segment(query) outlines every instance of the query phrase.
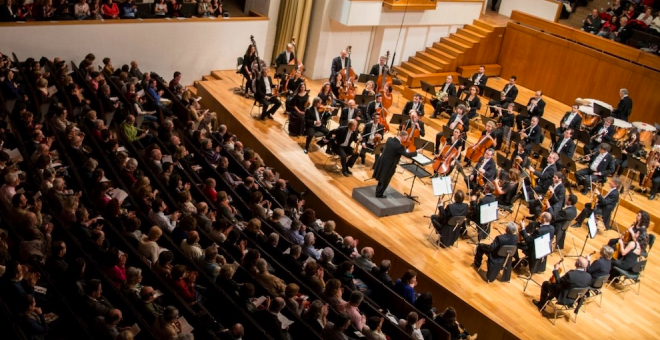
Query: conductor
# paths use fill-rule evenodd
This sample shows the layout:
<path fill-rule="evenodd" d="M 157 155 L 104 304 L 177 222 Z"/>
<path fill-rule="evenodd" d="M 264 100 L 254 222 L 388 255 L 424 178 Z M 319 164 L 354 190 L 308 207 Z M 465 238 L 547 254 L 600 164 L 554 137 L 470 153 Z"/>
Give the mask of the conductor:
<path fill-rule="evenodd" d="M 406 130 L 401 130 L 396 137 L 392 137 L 387 140 L 385 147 L 380 157 L 375 165 L 372 177 L 378 180 L 375 196 L 378 198 L 385 198 L 384 192 L 388 186 L 391 179 L 395 172 L 401 156 L 404 156 L 409 158 L 417 156 L 417 152 L 407 152 L 402 143 L 408 139 L 408 134 Z"/>

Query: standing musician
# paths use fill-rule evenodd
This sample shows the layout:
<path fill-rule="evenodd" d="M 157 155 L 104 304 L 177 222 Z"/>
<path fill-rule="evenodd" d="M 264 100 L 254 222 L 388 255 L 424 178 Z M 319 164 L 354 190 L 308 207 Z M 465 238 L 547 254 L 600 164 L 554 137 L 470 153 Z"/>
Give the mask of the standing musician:
<path fill-rule="evenodd" d="M 624 120 L 624 121 L 628 121 L 628 118 L 633 108 L 633 104 L 632 100 L 628 95 L 628 90 L 624 88 L 619 91 L 620 101 L 617 106 L 618 107 L 611 112 L 612 117 Z"/>
<path fill-rule="evenodd" d="M 419 93 L 415 93 L 413 96 L 413 100 L 406 103 L 402 111 L 402 115 L 409 115 L 410 110 L 414 110 L 416 113 L 417 111 L 418 116 L 423 117 L 424 115 L 424 105 L 422 97 Z"/>
<path fill-rule="evenodd" d="M 329 132 L 330 139 L 332 142 L 332 146 L 335 153 L 339 156 L 342 168 L 342 174 L 346 177 L 350 176 L 353 173 L 349 170 L 354 164 L 359 154 L 353 152 L 354 148 L 350 144 L 354 142 L 359 143 L 362 139 L 362 138 L 357 130 L 358 122 L 353 119 L 349 121 L 347 126 L 341 126 L 334 130 Z"/>
<path fill-rule="evenodd" d="M 556 241 L 556 245 L 558 249 L 562 250 L 564 247 L 566 232 L 564 225 L 571 222 L 577 215 L 577 210 L 575 206 L 577 202 L 577 196 L 573 194 L 570 194 L 565 197 L 564 208 L 559 208 L 553 205 L 549 205 L 547 212 L 553 215 L 552 216 L 553 225 L 555 229 Z"/>
<path fill-rule="evenodd" d="M 537 178 L 537 183 L 536 187 L 532 188 L 536 194 L 544 195 L 553 182 L 553 177 L 557 171 L 556 162 L 559 157 L 557 153 L 553 152 L 548 155 L 547 160 L 547 164 L 542 171 L 536 171 L 534 167 L 530 165 L 528 168 L 533 175 Z"/>
<path fill-rule="evenodd" d="M 541 139 L 543 135 L 541 127 L 538 125 L 539 119 L 538 117 L 532 117 L 529 127 L 521 131 L 520 134 L 521 140 L 525 141 L 527 145 L 528 151 L 532 149 L 532 145 L 541 145 Z"/>
<path fill-rule="evenodd" d="M 400 130 L 406 130 L 410 129 L 409 138 L 412 138 L 413 131 L 419 130 L 420 134 L 420 138 L 425 136 L 425 126 L 423 122 L 419 118 L 418 113 L 411 109 L 410 114 L 410 119 L 406 120 L 406 122 L 400 126 Z"/>
<path fill-rule="evenodd" d="M 485 253 L 488 257 L 487 266 L 488 264 L 488 269 L 487 273 L 495 275 L 487 275 L 487 281 L 491 282 L 495 280 L 500 268 L 506 265 L 504 262 L 507 257 L 498 255 L 499 250 L 504 246 L 516 246 L 518 239 L 517 232 L 519 227 L 513 222 L 508 222 L 506 228 L 506 233 L 496 237 L 490 245 L 488 244 L 480 243 L 477 245 L 474 259 L 472 266 L 477 269 L 481 267 L 481 262 Z M 503 274 L 502 280 L 504 281 L 510 278 L 510 269 Z M 494 270 L 490 271 L 492 267 Z"/>
<path fill-rule="evenodd" d="M 530 99 L 527 105 L 527 113 L 529 117 L 541 117 L 543 116 L 546 103 L 542 98 L 542 91 L 536 91 L 535 96 Z M 517 130 L 520 131 L 525 121 L 525 125 L 529 125 L 529 120 L 527 116 L 518 115 L 516 118 L 516 122 Z"/>
<path fill-rule="evenodd" d="M 385 147 L 381 156 L 376 163 L 374 167 L 374 171 L 371 177 L 378 180 L 378 184 L 376 188 L 375 197 L 380 198 L 385 198 L 384 192 L 387 188 L 392 177 L 396 171 L 396 168 L 402 155 L 409 158 L 417 156 L 417 152 L 407 152 L 403 146 L 402 143 L 406 141 L 408 137 L 407 131 L 403 130 L 398 132 L 397 137 L 390 137 L 387 141 Z"/>
<path fill-rule="evenodd" d="M 373 81 L 370 80 L 366 82 L 365 87 L 363 90 L 362 94 L 363 96 L 376 95 L 375 89 L 375 85 Z"/>
<path fill-rule="evenodd" d="M 639 134 L 636 130 L 630 133 L 629 138 L 624 144 L 621 150 L 621 158 L 616 160 L 616 167 L 618 167 L 617 171 L 617 175 L 621 176 L 624 170 L 628 168 L 628 156 L 632 157 L 639 151 L 642 146 L 639 141 Z"/>
<path fill-rule="evenodd" d="M 531 222 L 528 226 L 522 228 L 521 233 L 523 242 L 518 244 L 518 246 L 526 256 L 528 260 L 529 270 L 532 275 L 538 273 L 545 271 L 545 266 L 546 262 L 544 257 L 537 265 L 537 261 L 535 254 L 535 239 L 547 234 L 550 234 L 550 243 L 549 248 L 552 249 L 551 244 L 555 231 L 553 226 L 550 223 L 553 216 L 548 212 L 542 212 L 540 219 L 541 219 L 540 223 L 536 221 Z M 517 252 L 514 256 L 514 263 L 519 262 L 519 256 Z"/>
<path fill-rule="evenodd" d="M 294 52 L 293 51 L 293 44 L 289 43 L 288 43 L 284 51 L 280 53 L 276 59 L 275 63 L 276 65 L 276 69 L 278 69 L 280 65 L 288 65 L 293 63 L 295 56 Z M 280 75 L 281 77 L 286 76 L 284 75 Z"/>
<path fill-rule="evenodd" d="M 531 162 L 529 156 L 529 154 L 526 149 L 526 144 L 524 141 L 520 141 L 517 145 L 517 149 L 513 152 L 511 160 L 512 161 L 512 169 L 516 168 L 520 170 L 520 168 L 513 166 L 517 163 L 519 163 L 521 167 L 525 169 L 529 167 Z"/>
<path fill-rule="evenodd" d="M 571 227 L 580 227 L 586 218 L 588 218 L 593 211 L 597 215 L 601 215 L 606 228 L 608 231 L 610 228 L 610 222 L 611 214 L 619 200 L 619 196 L 618 187 L 620 186 L 621 182 L 620 178 L 615 176 L 608 181 L 608 191 L 604 196 L 599 193 L 595 193 L 597 196 L 597 203 L 594 208 L 591 203 L 586 203 L 584 208 L 577 217 L 575 222 Z"/>
<path fill-rule="evenodd" d="M 469 216 L 470 220 L 474 221 L 479 226 L 478 233 L 478 238 L 479 242 L 482 239 L 487 238 L 490 233 L 490 223 L 481 223 L 481 214 L 480 210 L 482 206 L 495 202 L 496 198 L 493 194 L 494 187 L 492 183 L 486 183 L 483 188 L 484 195 L 481 199 L 477 201 L 477 195 L 472 195 L 470 199 L 470 209 L 472 212 L 471 216 Z M 462 228 L 465 229 L 465 223 Z"/>
<path fill-rule="evenodd" d="M 511 131 L 513 127 L 515 115 L 513 114 L 515 105 L 514 103 L 508 103 L 506 110 L 502 111 L 502 115 L 499 116 L 498 123 L 499 127 L 496 129 L 495 134 L 497 141 L 497 145 L 496 149 L 499 150 L 503 143 L 503 139 L 505 134 L 505 127 L 508 127 Z"/>
<path fill-rule="evenodd" d="M 542 212 L 542 204 L 544 204 L 548 207 L 546 211 L 551 211 L 551 206 L 554 211 L 560 211 L 565 203 L 565 197 L 566 189 L 563 184 L 564 174 L 561 172 L 555 172 L 552 178 L 552 183 L 548 188 L 546 192 L 539 194 L 535 194 L 536 198 L 529 202 L 529 212 L 534 213 L 526 218 L 530 220 L 535 220 Z M 546 195 L 548 191 L 552 194 L 547 200 L 546 197 L 540 195 Z"/>
<path fill-rule="evenodd" d="M 557 153 L 557 154 L 566 156 L 567 158 L 572 159 L 576 149 L 576 146 L 572 138 L 573 130 L 569 128 L 570 129 L 564 129 L 562 138 L 560 140 L 553 144 L 552 151 Z"/>
<path fill-rule="evenodd" d="M 456 108 L 456 112 L 452 114 L 446 126 L 453 130 L 458 129 L 461 124 L 464 132 L 469 132 L 469 120 L 467 114 L 465 114 L 466 109 L 463 104 L 459 104 Z M 435 145 L 435 152 L 437 155 L 439 148 L 441 139 L 443 135 L 443 131 L 441 131 L 436 134 Z"/>
<path fill-rule="evenodd" d="M 551 283 L 548 281 L 544 281 L 541 287 L 541 294 L 539 300 L 533 300 L 534 305 L 540 310 L 544 307 L 547 301 L 555 297 L 560 301 L 566 297 L 571 289 L 576 288 L 586 288 L 592 283 L 592 276 L 587 272 L 588 260 L 583 257 L 579 257 L 575 262 L 576 269 L 568 271 L 565 275 L 560 277 L 559 270 L 560 263 L 555 264 L 553 271 L 553 275 L 555 279 L 555 283 Z"/>
<path fill-rule="evenodd" d="M 346 68 L 347 63 L 350 63 L 350 58 L 347 57 L 347 52 L 346 50 L 342 50 L 339 56 L 335 57 L 332 61 L 331 68 L 331 73 L 330 77 L 332 78 L 333 77 L 342 70 Z"/>
<path fill-rule="evenodd" d="M 611 174 L 613 174 L 615 169 L 615 161 L 613 156 L 609 153 L 611 146 L 605 143 L 601 143 L 598 150 L 598 155 L 594 157 L 590 165 L 586 168 L 576 172 L 576 181 L 579 186 L 584 186 L 581 192 L 584 196 L 590 191 L 592 182 L 601 182 Z M 592 159 L 588 154 L 585 158 L 587 161 Z"/>
<path fill-rule="evenodd" d="M 377 109 L 382 108 L 383 108 L 382 99 L 382 93 L 377 93 L 374 100 L 370 102 L 367 106 L 366 113 L 366 117 L 370 117 L 374 115 L 372 114 L 378 113 Z"/>
<path fill-rule="evenodd" d="M 384 127 L 380 122 L 381 118 L 379 114 L 374 114 L 371 121 L 365 125 L 362 134 L 362 147 L 360 152 L 361 164 L 363 165 L 365 164 L 366 154 L 368 152 L 373 152 L 375 149 L 377 140 L 382 140 L 384 132 L 383 133 Z M 380 155 L 376 155 L 375 163 L 377 162 Z"/>
<path fill-rule="evenodd" d="M 461 228 L 456 228 L 456 226 L 447 224 L 452 217 L 458 217 L 460 216 L 467 217 L 469 210 L 468 204 L 464 203 L 465 193 L 461 190 L 457 190 L 454 196 L 455 203 L 449 204 L 449 201 L 445 201 L 438 206 L 438 214 L 431 215 L 431 220 L 434 227 L 440 236 L 438 242 L 440 246 L 450 247 L 455 243 L 461 233 Z"/>
<path fill-rule="evenodd" d="M 560 122 L 560 126 L 556 129 L 557 135 L 562 134 L 565 130 L 570 129 L 574 131 L 578 131 L 581 125 L 582 121 L 582 117 L 579 112 L 579 104 L 573 104 L 570 112 L 566 112 L 564 116 Z"/>
<path fill-rule="evenodd" d="M 489 111 L 491 112 L 491 116 L 492 118 L 496 118 L 502 114 L 502 110 L 508 107 L 509 103 L 514 103 L 509 101 L 508 101 L 505 93 L 501 91 L 499 101 L 495 99 L 493 99 L 488 103 L 489 107 Z"/>
<path fill-rule="evenodd" d="M 597 125 L 590 131 L 591 139 L 590 144 L 584 147 L 584 154 L 586 155 L 592 153 L 593 150 L 602 143 L 609 143 L 613 141 L 613 137 L 615 132 L 615 127 L 613 126 L 614 118 L 610 117 L 606 117 L 602 122 Z"/>
<path fill-rule="evenodd" d="M 330 119 L 331 115 L 326 111 L 319 112 L 319 109 L 323 110 L 323 103 L 321 98 L 317 97 L 313 99 L 312 105 L 305 110 L 305 118 L 306 134 L 307 134 L 305 147 L 303 152 L 307 155 L 309 146 L 316 132 L 321 132 L 325 137 L 330 132 L 326 127 L 326 122 Z M 325 141 L 320 141 L 316 144 L 321 147 L 325 145 Z"/>
<path fill-rule="evenodd" d="M 474 85 L 478 87 L 480 94 L 481 92 L 482 94 L 485 89 L 488 78 L 488 77 L 485 73 L 485 66 L 481 65 L 479 68 L 478 72 L 473 74 L 469 79 Z M 460 88 L 461 92 L 467 92 L 465 88 L 465 85 L 460 85 Z"/>
<path fill-rule="evenodd" d="M 500 176 L 493 181 L 494 187 L 495 188 L 494 193 L 500 206 L 505 206 L 509 207 L 513 205 L 515 200 L 516 195 L 520 184 L 520 170 L 512 168 L 509 171 L 503 170 L 500 172 Z"/>
<path fill-rule="evenodd" d="M 271 78 L 268 74 L 269 72 L 268 68 L 263 68 L 261 72 L 261 77 L 256 79 L 256 86 L 255 100 L 262 104 L 262 113 L 260 117 L 261 120 L 265 120 L 265 118 L 273 119 L 272 114 L 277 111 L 282 104 L 276 97 L 272 95 L 272 91 L 275 85 L 273 83 Z M 267 109 L 270 104 L 273 104 L 271 108 Z"/>
<path fill-rule="evenodd" d="M 339 121 L 340 126 L 346 126 L 350 120 L 357 120 L 358 125 L 364 122 L 361 110 L 358 106 L 354 100 L 349 100 L 347 107 L 342 109 Z"/>
<path fill-rule="evenodd" d="M 372 76 L 379 76 L 385 73 L 385 70 L 389 70 L 386 64 L 386 60 L 387 60 L 386 56 L 381 56 L 379 59 L 379 63 L 372 66 L 372 67 L 369 73 Z"/>
<path fill-rule="evenodd" d="M 477 182 L 478 174 L 482 174 L 485 178 L 487 183 L 493 181 L 496 175 L 497 171 L 496 165 L 493 158 L 495 150 L 491 148 L 486 150 L 483 157 L 481 157 L 475 166 L 472 173 L 466 180 L 466 185 L 469 180 L 469 186 L 473 193 L 481 189 Z"/>
<path fill-rule="evenodd" d="M 479 97 L 479 93 L 481 93 L 480 88 L 475 85 L 469 88 L 467 97 L 464 99 L 469 107 L 468 116 L 469 119 L 472 119 L 478 116 L 477 110 L 481 110 L 481 101 Z"/>
<path fill-rule="evenodd" d="M 654 200 L 658 191 L 660 187 L 660 159 L 652 160 L 651 159 L 651 163 L 647 158 L 647 169 L 653 169 L 651 175 L 650 173 L 651 179 L 651 185 L 650 196 L 647 198 L 650 200 Z M 640 179 L 640 183 L 643 183 L 643 177 L 641 176 L 645 176 L 648 174 L 641 174 Z M 641 188 L 644 189 L 646 188 Z"/>
<path fill-rule="evenodd" d="M 440 92 L 442 92 L 446 93 L 450 96 L 454 97 L 458 97 L 457 96 L 456 86 L 453 83 L 453 77 L 449 74 L 446 78 L 446 82 L 444 83 L 443 84 L 440 90 Z"/>
<path fill-rule="evenodd" d="M 256 50 L 254 45 L 250 44 L 243 58 L 243 62 L 241 68 L 241 73 L 246 79 L 246 84 L 252 84 L 253 74 L 251 68 L 252 63 L 256 60 Z M 252 90 L 250 86 L 246 86 L 246 96 Z"/>

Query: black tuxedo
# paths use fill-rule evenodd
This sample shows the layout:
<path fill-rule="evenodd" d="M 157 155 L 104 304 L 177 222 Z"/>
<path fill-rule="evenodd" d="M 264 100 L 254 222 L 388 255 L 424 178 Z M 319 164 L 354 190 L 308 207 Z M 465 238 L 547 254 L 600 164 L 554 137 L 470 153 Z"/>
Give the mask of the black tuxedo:
<path fill-rule="evenodd" d="M 562 139 L 556 142 L 553 146 L 553 147 L 552 151 L 556 152 L 561 155 L 563 155 L 570 159 L 572 159 L 575 152 L 576 146 L 574 141 L 570 138 L 569 137 L 563 146 L 562 147 L 560 151 L 559 148 L 564 140 L 563 137 Z"/>
<path fill-rule="evenodd" d="M 319 112 L 318 116 L 321 122 L 320 126 L 316 126 L 315 123 L 317 120 L 317 114 L 315 106 L 311 106 L 305 110 L 305 117 L 304 115 L 306 132 L 307 136 L 306 140 L 305 149 L 308 149 L 312 139 L 313 139 L 316 132 L 321 132 L 325 135 L 327 135 L 329 131 L 326 127 L 326 123 L 331 116 L 328 112 Z M 322 142 L 318 142 L 319 146 L 325 145 Z"/>
<path fill-rule="evenodd" d="M 376 102 L 375 100 L 368 103 L 366 110 L 366 117 L 370 122 L 372 119 L 372 117 L 375 112 L 376 114 Z M 383 104 L 381 103 L 377 104 L 379 105 L 378 108 L 383 108 Z"/>
<path fill-rule="evenodd" d="M 628 122 L 628 118 L 631 112 L 633 107 L 633 103 L 631 98 L 627 96 L 624 96 L 620 101 L 617 106 L 617 108 L 612 111 L 612 116 L 615 118 L 621 119 Z"/>
<path fill-rule="evenodd" d="M 556 163 L 551 165 L 546 165 L 546 167 L 540 171 L 533 171 L 534 176 L 538 179 L 536 180 L 537 186 L 532 189 L 537 193 L 541 194 L 545 193 L 547 189 L 552 183 L 552 179 L 557 169 Z"/>
<path fill-rule="evenodd" d="M 564 185 L 561 183 L 554 188 L 553 195 L 549 198 L 550 207 L 547 208 L 549 209 L 552 207 L 555 211 L 561 210 L 565 201 L 565 195 L 566 189 Z M 529 210 L 536 216 L 540 215 L 542 211 L 542 207 L 540 201 L 536 199 L 532 199 L 529 203 Z M 545 192 L 539 193 L 540 196 L 544 196 L 548 189 L 547 187 Z"/>
<path fill-rule="evenodd" d="M 342 65 L 342 62 L 341 57 L 337 56 L 332 60 L 331 69 L 331 78 L 337 73 L 341 71 L 344 67 L 344 65 Z M 350 58 L 346 57 L 344 63 L 346 65 L 351 65 L 351 61 Z"/>
<path fill-rule="evenodd" d="M 442 205 L 438 206 L 439 215 L 432 215 L 431 220 L 438 233 L 440 238 L 439 241 L 445 246 L 452 246 L 455 242 L 463 229 L 461 225 L 457 229 L 455 225 L 448 225 L 449 220 L 453 217 L 460 216 L 467 217 L 469 209 L 468 203 L 453 203 L 452 204 L 448 204 L 446 208 Z"/>
<path fill-rule="evenodd" d="M 525 121 L 525 124 L 529 124 L 529 119 L 534 116 L 541 117 L 543 116 L 546 103 L 543 99 L 539 99 L 536 105 L 530 110 L 530 106 L 532 105 L 532 101 L 535 98 L 530 98 L 527 105 L 527 116 L 520 115 L 516 116 L 516 125 L 518 130 L 521 130 L 523 121 Z"/>
<path fill-rule="evenodd" d="M 456 97 L 457 95 L 456 86 L 452 83 L 446 84 L 448 83 L 443 83 L 438 90 L 442 92 L 446 92 L 449 96 Z"/>
<path fill-rule="evenodd" d="M 263 119 L 267 116 L 272 115 L 282 104 L 275 96 L 271 96 L 274 85 L 272 78 L 269 76 L 265 78 L 263 77 L 258 77 L 255 81 L 255 101 L 259 102 L 262 106 L 262 111 L 261 118 Z M 271 93 L 266 93 L 266 81 L 270 85 Z M 271 103 L 273 105 L 269 110 L 268 107 Z M 270 99 L 266 99 L 266 96 L 270 96 Z"/>
<path fill-rule="evenodd" d="M 405 105 L 402 111 L 403 116 L 404 115 L 409 115 L 410 110 L 413 109 L 414 103 L 413 101 L 408 101 Z M 424 116 L 424 104 L 425 103 L 421 102 L 417 104 L 417 113 L 420 117 Z"/>
<path fill-rule="evenodd" d="M 524 139 L 527 145 L 526 148 L 529 150 L 527 151 L 531 150 L 533 144 L 537 144 L 540 145 L 541 143 L 542 137 L 543 135 L 541 127 L 537 125 L 532 128 L 525 131 L 527 133 L 527 137 L 525 138 Z"/>
<path fill-rule="evenodd" d="M 364 123 L 366 120 L 367 122 L 371 120 L 369 117 L 364 117 L 362 111 L 363 110 L 358 107 L 356 107 L 353 111 L 352 115 L 349 120 L 349 108 L 348 107 L 344 107 L 341 112 L 340 116 L 339 123 L 341 126 L 345 126 L 349 123 L 347 122 L 351 119 L 355 119 L 359 118 L 361 119 L 357 122 L 360 123 Z"/>
<path fill-rule="evenodd" d="M 497 174 L 497 170 L 495 160 L 492 158 L 484 164 L 483 169 L 485 170 L 484 177 L 488 179 L 488 180 L 492 182 Z M 481 163 L 484 161 L 484 157 L 481 157 L 475 166 L 471 176 L 474 177 L 470 181 L 470 188 L 474 190 L 477 186 L 476 178 L 477 178 L 478 170 L 482 165 Z M 466 178 L 466 182 L 467 180 L 470 178 Z"/>
<path fill-rule="evenodd" d="M 535 244 L 534 240 L 546 234 L 550 234 L 550 249 L 551 247 L 552 239 L 554 235 L 554 227 L 549 224 L 541 225 L 530 234 L 527 229 L 538 223 L 536 222 L 531 222 L 533 224 L 522 230 L 522 234 L 524 242 L 524 245 L 519 245 L 520 248 L 523 249 L 523 253 L 527 256 L 530 272 L 539 273 L 545 271 L 545 257 L 537 266 L 537 261 L 535 257 Z M 516 259 L 517 259 L 517 254 L 515 255 Z M 536 271 L 534 272 L 534 268 Z"/>
<path fill-rule="evenodd" d="M 586 288 L 592 283 L 592 277 L 587 271 L 571 270 L 563 276 L 560 277 L 558 270 L 553 270 L 553 275 L 556 279 L 556 283 L 551 283 L 548 281 L 543 282 L 541 289 L 541 293 L 539 301 L 539 307 L 545 304 L 550 299 L 556 297 L 559 302 L 563 302 L 567 297 L 569 291 L 574 288 Z"/>
<path fill-rule="evenodd" d="M 370 75 L 374 76 L 378 76 L 382 75 L 382 67 L 383 67 L 388 71 L 389 71 L 387 66 L 385 65 L 381 66 L 380 64 L 376 64 L 374 65 L 373 65 L 369 73 Z"/>
<path fill-rule="evenodd" d="M 481 223 L 481 214 L 480 212 L 481 206 L 492 203 L 497 201 L 496 197 L 491 193 L 489 193 L 484 196 L 478 201 L 471 201 L 470 204 L 472 207 L 473 214 L 470 217 L 471 220 L 478 224 L 481 230 L 478 231 L 478 240 L 482 239 L 487 238 L 490 232 L 490 223 Z M 493 161 L 488 163 L 494 163 Z"/>
<path fill-rule="evenodd" d="M 588 145 L 584 147 L 584 155 L 591 153 L 599 144 L 604 143 L 611 143 L 613 140 L 614 134 L 616 130 L 614 126 L 610 125 L 605 133 L 600 138 L 602 139 L 598 142 L 598 138 L 594 138 L 592 137 L 596 136 L 600 134 L 602 128 L 604 128 L 604 122 L 601 122 L 592 129 L 590 130 L 590 134 L 593 139 L 591 141 Z"/>
<path fill-rule="evenodd" d="M 374 143 L 369 141 L 374 123 L 372 122 L 367 123 L 364 127 L 362 134 L 362 144 L 367 146 L 365 149 L 364 145 L 361 149 L 359 157 L 364 165 L 366 154 L 368 152 L 374 152 Z M 382 124 L 378 124 L 375 129 L 374 136 L 377 134 L 384 135 L 384 127 Z M 380 156 L 376 155 L 376 162 Z"/>
<path fill-rule="evenodd" d="M 478 84 L 476 80 L 479 75 L 478 71 L 477 73 L 475 73 L 469 78 L 474 84 L 476 86 L 479 88 L 479 94 L 483 94 L 484 91 L 487 83 L 488 77 L 485 73 L 482 75 Z M 470 89 L 465 89 L 468 90 Z"/>
<path fill-rule="evenodd" d="M 607 176 L 614 173 L 615 167 L 615 160 L 613 156 L 609 153 L 607 153 L 602 160 L 598 165 L 595 172 L 600 172 L 600 175 L 594 175 L 594 171 L 591 170 L 591 167 L 595 162 L 599 154 L 591 156 L 591 162 L 588 167 L 577 171 L 576 175 L 577 185 L 583 185 L 585 189 L 589 188 L 592 182 L 599 182 L 605 180 Z"/>
<path fill-rule="evenodd" d="M 407 130 L 412 127 L 415 126 L 411 119 L 409 119 L 405 121 L 405 123 L 401 126 L 401 130 Z M 425 126 L 423 122 L 421 119 L 417 121 L 417 122 L 419 126 L 420 136 L 423 137 L 425 136 Z M 417 129 L 416 126 L 415 129 Z"/>
<path fill-rule="evenodd" d="M 499 250 L 504 246 L 517 246 L 518 238 L 517 234 L 503 234 L 497 236 L 490 245 L 481 243 L 476 247 L 476 251 L 474 259 L 474 263 L 475 267 L 480 267 L 484 253 L 488 255 L 488 260 L 487 281 L 494 281 L 496 278 L 499 271 L 505 263 L 504 262 L 506 258 L 498 255 Z M 502 281 L 508 281 L 510 277 L 510 268 L 507 268 L 503 274 Z"/>
<path fill-rule="evenodd" d="M 557 209 L 554 205 L 548 208 L 547 212 L 551 213 L 553 217 L 552 222 L 555 229 L 557 247 L 560 249 L 564 249 L 564 244 L 566 232 L 564 226 L 565 224 L 567 228 L 569 223 L 574 220 L 577 215 L 577 210 L 575 206 L 568 206 L 563 208 Z"/>
<path fill-rule="evenodd" d="M 295 56 L 294 51 L 290 52 L 290 56 L 287 61 L 286 53 L 286 49 L 285 51 L 281 52 L 276 59 L 275 63 L 278 67 L 281 65 L 285 65 L 294 60 Z"/>
<path fill-rule="evenodd" d="M 568 128 L 573 130 L 574 131 L 573 135 L 579 130 L 582 122 L 582 117 L 579 112 L 575 114 L 575 115 L 567 125 Z M 564 129 L 561 125 L 566 123 L 571 114 L 569 110 L 563 117 L 560 122 L 559 127 L 556 128 L 557 134 L 558 135 L 563 134 L 564 130 Z"/>
<path fill-rule="evenodd" d="M 512 85 L 508 84 L 503 88 L 502 92 L 506 92 L 506 101 L 510 103 L 513 103 L 517 97 L 518 93 L 518 90 L 516 85 Z"/>
<path fill-rule="evenodd" d="M 333 149 L 337 155 L 339 155 L 342 167 L 342 171 L 345 172 L 353 166 L 359 154 L 353 152 L 353 148 L 350 143 L 357 142 L 359 132 L 357 129 L 351 132 L 348 126 L 342 126 L 334 130 L 330 131 L 329 136 L 335 136 L 335 139 L 332 141 Z"/>
<path fill-rule="evenodd" d="M 610 223 L 611 215 L 616 205 L 619 201 L 619 193 L 617 189 L 615 189 L 605 196 L 598 194 L 598 200 L 595 208 L 589 203 L 585 204 L 584 208 L 581 212 L 576 219 L 576 224 L 581 225 L 584 220 L 590 216 L 592 212 L 603 217 L 603 221 L 607 229 L 610 229 Z"/>
<path fill-rule="evenodd" d="M 609 275 L 611 270 L 611 261 L 602 257 L 597 260 L 593 262 L 588 266 L 587 271 L 592 277 L 592 280 L 595 280 L 596 278 Z"/>
<path fill-rule="evenodd" d="M 396 168 L 402 155 L 409 158 L 417 155 L 417 152 L 407 152 L 397 137 L 390 137 L 387 141 L 381 156 L 374 166 L 374 171 L 372 177 L 378 180 L 378 185 L 376 189 L 376 197 L 382 197 L 390 181 L 396 170 Z"/>

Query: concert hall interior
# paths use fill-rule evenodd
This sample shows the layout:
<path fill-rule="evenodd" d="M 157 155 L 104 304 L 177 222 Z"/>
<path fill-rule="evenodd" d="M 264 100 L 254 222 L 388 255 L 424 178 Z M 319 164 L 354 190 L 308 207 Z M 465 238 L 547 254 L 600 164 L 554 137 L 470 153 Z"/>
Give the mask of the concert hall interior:
<path fill-rule="evenodd" d="M 119 2 L 120 20 L 112 20 L 112 0 L 100 6 L 98 20 L 78 20 L 79 4 L 28 4 L 40 10 L 24 14 L 25 1 L 5 0 L 0 9 L 1 93 L 0 162 L 4 184 L 0 189 L 0 324 L 10 339 L 101 339 L 406 339 L 653 339 L 660 323 L 660 263 L 652 250 L 657 233 L 660 178 L 660 95 L 660 1 L 552 0 L 260 0 Z"/>

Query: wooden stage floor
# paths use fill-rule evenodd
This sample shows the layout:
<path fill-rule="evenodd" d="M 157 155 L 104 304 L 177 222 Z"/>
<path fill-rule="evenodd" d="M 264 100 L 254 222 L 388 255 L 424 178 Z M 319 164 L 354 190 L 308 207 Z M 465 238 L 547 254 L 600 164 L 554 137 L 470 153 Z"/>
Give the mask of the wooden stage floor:
<path fill-rule="evenodd" d="M 411 213 L 381 218 L 377 218 L 351 198 L 353 188 L 377 184 L 370 179 L 373 157 L 369 156 L 365 167 L 355 165 L 352 177 L 343 177 L 340 173 L 326 170 L 326 154 L 312 145 L 309 155 L 303 153 L 301 145 L 305 138 L 292 138 L 282 129 L 287 117 L 280 112 L 276 113 L 273 120 L 262 121 L 251 118 L 249 114 L 253 101 L 232 93 L 232 88 L 241 85 L 241 78 L 233 71 L 212 71 L 212 78 L 206 77 L 196 85 L 198 95 L 202 96 L 202 106 L 218 111 L 221 120 L 244 141 L 251 137 L 242 134 L 248 130 L 261 145 L 254 146 L 268 164 L 281 164 L 303 184 L 332 211 L 321 211 L 316 204 L 317 215 L 323 219 L 336 215 L 351 225 L 339 228 L 343 234 L 364 235 L 381 245 L 361 242 L 359 248 L 368 245 L 377 247 L 375 259 L 380 262 L 390 251 L 402 260 L 394 263 L 393 273 L 402 273 L 409 265 L 424 274 L 416 291 L 438 291 L 436 285 L 443 287 L 449 293 L 445 296 L 434 295 L 435 306 L 442 310 L 450 304 L 459 305 L 458 299 L 474 308 L 477 313 L 485 316 L 493 322 L 483 322 L 483 316 L 459 310 L 459 318 L 470 332 L 479 332 L 479 339 L 616 339 L 654 339 L 659 334 L 660 312 L 657 302 L 660 298 L 659 280 L 660 274 L 657 257 L 651 256 L 643 280 L 640 297 L 629 291 L 623 300 L 613 287 L 605 291 L 602 309 L 592 302 L 580 313 L 577 325 L 565 318 L 558 318 L 556 326 L 538 312 L 531 300 L 538 299 L 540 287 L 532 283 L 523 293 L 523 282 L 515 272 L 510 283 L 493 282 L 487 286 L 483 278 L 484 272 L 477 273 L 472 267 L 474 246 L 459 238 L 458 247 L 437 250 L 427 239 L 429 232 L 429 219 L 424 217 L 433 214 L 438 199 L 433 196 L 430 184 L 415 183 L 413 194 L 419 196 L 421 203 Z M 586 236 L 586 226 L 569 229 L 563 255 L 574 254 L 580 251 Z M 612 238 L 618 237 L 616 232 L 601 232 L 586 244 L 585 254 L 595 251 Z M 557 121 L 569 107 L 546 97 L 546 118 Z M 395 174 L 390 186 L 402 193 L 410 191 L 411 183 L 405 174 Z M 426 119 L 426 139 L 433 140 L 438 128 L 445 124 L 446 119 Z M 637 212 L 629 210 L 621 206 L 615 220 L 627 228 Z M 549 258 L 547 272 L 533 277 L 540 282 L 550 277 L 550 267 L 560 259 L 556 251 Z M 637 194 L 634 198 L 636 206 L 650 210 L 657 206 Z M 407 100 L 395 93 L 395 100 L 390 112 L 398 113 Z M 324 80 L 307 81 L 312 94 L 316 94 Z M 526 102 L 531 92 L 521 89 L 518 102 Z M 492 228 L 492 238 L 504 231 L 504 224 Z M 470 129 L 469 142 L 477 140 L 475 129 Z M 567 270 L 574 269 L 574 261 L 569 259 L 565 262 Z M 589 201 L 575 190 L 581 202 Z M 522 206 L 518 219 L 528 212 Z M 457 187 L 465 190 L 464 181 L 459 181 Z M 430 114 L 433 110 L 428 104 L 424 110 Z M 470 236 L 476 238 L 474 230 L 470 229 Z M 503 80 L 492 78 L 495 84 Z M 223 114 L 230 111 L 233 118 Z M 501 221 L 513 220 L 511 216 Z"/>

